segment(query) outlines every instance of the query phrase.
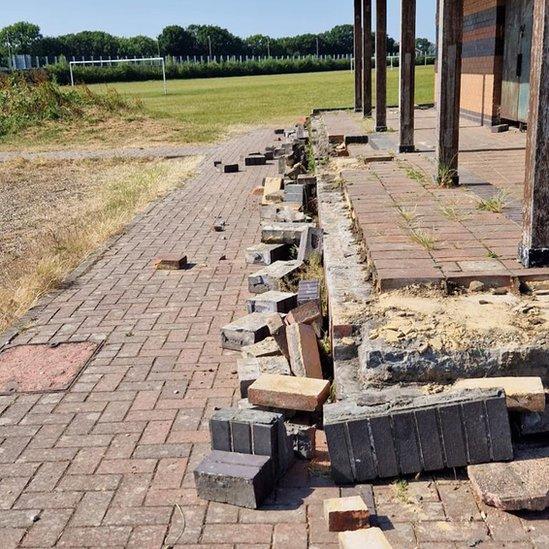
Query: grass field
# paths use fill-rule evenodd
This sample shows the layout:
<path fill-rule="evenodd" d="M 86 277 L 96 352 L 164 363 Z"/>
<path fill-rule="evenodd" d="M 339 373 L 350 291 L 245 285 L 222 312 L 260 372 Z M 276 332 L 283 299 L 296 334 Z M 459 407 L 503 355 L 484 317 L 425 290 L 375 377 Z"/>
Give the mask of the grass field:
<path fill-rule="evenodd" d="M 141 98 L 147 112 L 156 117 L 167 118 L 183 123 L 181 139 L 186 142 L 212 141 L 220 137 L 229 129 L 241 126 L 288 122 L 299 116 L 309 114 L 312 108 L 352 107 L 354 93 L 353 74 L 349 71 L 280 75 L 168 81 L 168 96 L 163 95 L 161 81 L 113 84 L 112 86 L 121 93 Z M 433 101 L 434 87 L 434 67 L 416 67 L 416 103 L 428 103 Z M 398 101 L 398 69 L 388 70 L 388 103 L 395 106 Z M 103 86 L 91 86 L 96 91 Z"/>

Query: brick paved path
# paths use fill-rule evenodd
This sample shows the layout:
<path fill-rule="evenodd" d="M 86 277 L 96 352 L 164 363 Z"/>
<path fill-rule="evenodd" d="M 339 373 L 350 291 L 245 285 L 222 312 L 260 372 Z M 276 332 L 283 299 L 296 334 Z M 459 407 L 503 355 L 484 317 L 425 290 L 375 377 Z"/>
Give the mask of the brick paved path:
<path fill-rule="evenodd" d="M 218 327 L 243 314 L 249 268 L 244 262 L 244 248 L 259 241 L 258 199 L 249 193 L 274 167 L 257 167 L 240 174 L 221 176 L 212 169 L 210 156 L 202 166 L 200 176 L 152 207 L 133 224 L 76 284 L 58 293 L 33 312 L 34 324 L 12 343 L 37 343 L 105 337 L 104 347 L 67 393 L 0 397 L 0 547 L 101 546 L 152 548 L 168 547 L 267 548 L 335 547 L 336 536 L 326 532 L 321 510 L 323 499 L 356 490 L 335 488 L 327 477 L 312 473 L 304 463 L 297 464 L 269 501 L 266 510 L 252 511 L 197 500 L 191 469 L 209 449 L 207 420 L 214 407 L 227 406 L 236 398 L 235 353 L 220 351 Z M 531 547 L 549 546 L 548 520 L 530 521 L 476 505 L 465 482 L 441 479 L 422 479 L 398 491 L 391 485 L 373 487 L 379 519 L 394 547 L 472 547 L 484 540 L 484 547 Z M 184 250 L 196 265 L 184 272 L 154 272 L 149 264 L 160 251 Z M 259 131 L 223 146 L 221 157 L 228 162 L 269 143 L 271 134 Z M 221 216 L 229 223 L 225 233 L 214 233 L 211 228 L 215 216 Z M 367 497 L 372 487 L 362 488 Z"/>

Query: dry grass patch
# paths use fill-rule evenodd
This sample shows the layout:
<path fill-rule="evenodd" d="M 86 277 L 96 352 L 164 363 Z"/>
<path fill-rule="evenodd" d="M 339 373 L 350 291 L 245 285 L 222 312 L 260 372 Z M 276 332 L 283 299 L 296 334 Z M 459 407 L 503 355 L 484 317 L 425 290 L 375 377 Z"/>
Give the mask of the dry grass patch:
<path fill-rule="evenodd" d="M 180 186 L 195 171 L 199 158 L 194 157 L 177 160 L 122 160 L 36 161 L 16 160 L 0 164 L 0 291 L 0 332 L 21 317 L 44 294 L 59 286 L 69 272 L 110 237 L 120 232 L 129 221 L 152 201 Z"/>

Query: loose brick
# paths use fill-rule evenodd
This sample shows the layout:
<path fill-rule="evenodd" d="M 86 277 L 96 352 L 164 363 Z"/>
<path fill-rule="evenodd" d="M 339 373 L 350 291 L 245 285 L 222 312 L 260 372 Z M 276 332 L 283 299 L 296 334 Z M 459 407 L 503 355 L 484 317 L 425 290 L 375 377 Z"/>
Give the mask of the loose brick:
<path fill-rule="evenodd" d="M 260 243 L 260 244 L 247 248 L 246 253 L 246 263 L 266 266 L 278 261 L 286 260 L 289 256 L 289 250 L 287 245 L 283 244 L 270 244 Z"/>
<path fill-rule="evenodd" d="M 267 161 L 265 155 L 255 153 L 257 154 L 252 154 L 245 157 L 245 166 L 259 166 L 266 165 Z"/>
<path fill-rule="evenodd" d="M 549 394 L 546 394 L 546 407 L 544 413 L 522 413 L 518 415 L 518 424 L 521 435 L 541 434 L 549 432 Z"/>
<path fill-rule="evenodd" d="M 323 230 L 309 227 L 302 232 L 300 242 L 298 253 L 298 260 L 306 262 L 310 261 L 313 256 L 321 258 L 323 254 Z"/>
<path fill-rule="evenodd" d="M 298 419 L 293 418 L 290 420 L 285 422 L 286 430 L 296 457 L 297 456 L 303 459 L 308 460 L 313 459 L 316 454 L 316 435 L 317 429 L 315 425 L 310 425 L 306 423 L 300 423 Z"/>
<path fill-rule="evenodd" d="M 158 270 L 181 270 L 187 267 L 187 255 L 170 254 L 166 254 L 159 257 L 155 260 L 155 268 Z"/>
<path fill-rule="evenodd" d="M 332 498 L 324 501 L 324 516 L 330 532 L 335 532 L 353 531 L 370 527 L 370 513 L 366 504 L 360 495 L 342 498 Z"/>
<path fill-rule="evenodd" d="M 259 313 L 288 313 L 297 306 L 297 294 L 288 292 L 270 291 L 252 298 L 247 301 L 247 307 L 248 313 L 258 312 Z"/>
<path fill-rule="evenodd" d="M 292 410 L 309 411 L 317 411 L 328 398 L 330 391 L 330 381 L 316 379 L 264 374 L 248 388 L 249 401 L 254 405 Z"/>
<path fill-rule="evenodd" d="M 284 202 L 289 203 L 295 203 L 300 207 L 304 207 L 305 197 L 305 188 L 303 184 L 295 183 L 285 184 L 284 191 Z"/>
<path fill-rule="evenodd" d="M 221 341 L 223 349 L 239 350 L 243 347 L 251 345 L 263 340 L 270 335 L 269 328 L 267 324 L 268 315 L 257 313 L 253 313 L 237 320 L 230 324 L 223 327 L 221 331 Z"/>
<path fill-rule="evenodd" d="M 508 409 L 512 411 L 527 412 L 545 412 L 545 392 L 541 378 L 537 377 L 496 377 L 494 378 L 482 378 L 458 380 L 453 386 L 456 390 L 471 389 L 503 389 L 505 392 L 506 400 Z"/>
<path fill-rule="evenodd" d="M 303 324 L 310 325 L 314 330 L 317 337 L 321 337 L 322 333 L 322 325 L 323 319 L 321 310 L 318 304 L 314 301 L 310 301 L 300 305 L 291 311 L 285 318 L 285 322 L 288 326 L 295 324 Z"/>
<path fill-rule="evenodd" d="M 257 509 L 274 488 L 275 483 L 273 473 L 271 458 L 264 456 L 215 451 L 214 449 L 195 469 L 194 474 L 197 492 L 200 498 L 221 503 L 227 503 L 241 507 Z"/>
<path fill-rule="evenodd" d="M 298 306 L 310 302 L 315 302 L 320 310 L 321 304 L 321 286 L 319 280 L 300 280 L 298 287 Z"/>
<path fill-rule="evenodd" d="M 243 348 L 241 350 L 243 359 L 250 358 L 258 358 L 265 357 L 278 356 L 282 354 L 281 350 L 276 340 L 272 337 L 268 337 L 262 341 L 257 343 L 253 345 L 241 347 Z"/>
<path fill-rule="evenodd" d="M 290 363 L 292 372 L 295 376 L 319 379 L 323 379 L 322 367 L 320 357 L 316 335 L 312 327 L 306 324 L 301 324 L 293 323 L 287 327 L 286 333 L 290 358 Z"/>
<path fill-rule="evenodd" d="M 262 205 L 278 204 L 278 203 L 282 202 L 284 196 L 282 191 L 283 187 L 283 178 L 279 177 L 266 177 L 263 184 L 264 189 L 263 190 Z"/>
<path fill-rule="evenodd" d="M 316 224 L 310 223 L 271 223 L 262 225 L 262 242 L 270 244 L 287 244 L 299 246 L 302 232 L 308 227 L 314 228 Z"/>
<path fill-rule="evenodd" d="M 281 291 L 302 266 L 303 262 L 293 260 L 291 261 L 278 261 L 252 274 L 248 278 L 249 291 L 253 294 L 260 294 L 272 291 Z"/>
<path fill-rule="evenodd" d="M 392 549 L 392 545 L 388 541 L 383 532 L 380 528 L 375 527 L 373 528 L 365 529 L 354 531 L 340 532 L 338 535 L 340 549 Z"/>
<path fill-rule="evenodd" d="M 352 483 L 399 475 L 459 466 L 486 461 L 500 461 L 512 459 L 513 454 L 510 429 L 503 391 L 483 390 L 469 390 L 457 393 L 404 398 L 400 400 L 393 395 L 393 400 L 369 405 L 366 401 L 362 405 L 348 401 L 324 406 L 324 423 L 334 478 L 338 483 Z"/>
<path fill-rule="evenodd" d="M 242 358 L 237 361 L 237 368 L 240 387 L 241 398 L 247 398 L 248 390 L 249 386 L 259 378 L 263 373 L 269 373 L 283 375 L 291 375 L 290 365 L 287 359 L 283 356 L 270 356 L 272 357 L 250 358 Z"/>

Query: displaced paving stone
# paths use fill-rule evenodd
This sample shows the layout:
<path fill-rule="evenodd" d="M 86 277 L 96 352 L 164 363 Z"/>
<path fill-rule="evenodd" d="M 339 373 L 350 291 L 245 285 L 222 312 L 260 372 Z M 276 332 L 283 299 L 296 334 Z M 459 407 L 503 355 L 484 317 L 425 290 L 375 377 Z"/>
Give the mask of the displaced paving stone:
<path fill-rule="evenodd" d="M 277 204 L 283 201 L 284 197 L 284 193 L 283 189 L 284 183 L 282 177 L 266 177 L 263 184 L 264 188 L 263 190 L 262 205 L 266 205 Z"/>
<path fill-rule="evenodd" d="M 269 244 L 288 244 L 299 245 L 301 240 L 301 233 L 308 227 L 315 227 L 315 223 L 271 223 L 262 225 L 262 242 Z"/>
<path fill-rule="evenodd" d="M 303 261 L 309 261 L 313 255 L 320 257 L 323 255 L 323 230 L 321 229 L 309 227 L 302 232 L 300 242 L 298 254 L 298 260 Z"/>
<path fill-rule="evenodd" d="M 248 264 L 266 265 L 270 265 L 275 262 L 287 259 L 288 255 L 288 247 L 283 244 L 269 244 L 261 243 L 251 247 L 246 250 L 246 260 Z"/>
<path fill-rule="evenodd" d="M 479 498 L 487 504 L 506 511 L 514 511 L 525 510 L 540 511 L 549 507 L 549 447 L 544 445 L 538 447 L 534 446 L 530 447 L 524 446 L 517 449 L 514 461 L 507 463 L 494 463 L 469 466 L 467 470 L 474 491 Z"/>
<path fill-rule="evenodd" d="M 290 183 L 285 185 L 284 190 L 284 202 L 289 203 L 293 203 L 297 204 L 301 207 L 303 207 L 305 200 L 305 188 L 303 184 L 294 183 Z"/>
<path fill-rule="evenodd" d="M 321 285 L 319 280 L 300 280 L 298 286 L 298 306 L 310 302 L 315 302 L 320 309 L 321 301 Z"/>
<path fill-rule="evenodd" d="M 286 357 L 282 356 L 268 356 L 257 358 L 242 358 L 237 360 L 237 368 L 240 387 L 241 398 L 247 398 L 249 386 L 259 378 L 263 373 L 269 373 L 283 375 L 292 375 L 290 365 Z"/>
<path fill-rule="evenodd" d="M 330 391 L 330 381 L 307 378 L 264 374 L 248 388 L 248 397 L 251 403 L 260 406 L 303 411 L 317 411 L 328 398 Z"/>
<path fill-rule="evenodd" d="M 293 461 L 294 457 L 291 441 L 288 437 L 284 423 L 284 416 L 278 413 L 250 408 L 245 409 L 232 408 L 215 411 L 210 421 L 210 428 L 212 449 L 239 453 L 269 456 L 272 460 L 275 477 L 283 476 Z"/>
<path fill-rule="evenodd" d="M 309 460 L 314 458 L 316 453 L 316 433 L 317 429 L 315 425 L 311 425 L 304 422 L 300 422 L 295 417 L 290 420 L 285 422 L 286 430 L 295 454 L 302 459 Z"/>
<path fill-rule="evenodd" d="M 527 435 L 549 433 L 549 394 L 546 394 L 546 404 L 545 411 L 540 413 L 523 413 L 519 414 L 519 430 L 522 435 Z"/>
<path fill-rule="evenodd" d="M 339 545 L 340 549 L 392 549 L 392 545 L 388 541 L 383 532 L 380 528 L 374 527 L 374 528 L 352 531 L 342 532 L 338 534 Z"/>
<path fill-rule="evenodd" d="M 360 495 L 342 498 L 333 498 L 324 500 L 324 516 L 330 532 L 338 532 L 353 531 L 370 527 L 370 513 L 366 504 Z"/>
<path fill-rule="evenodd" d="M 260 154 L 252 154 L 245 157 L 245 166 L 257 166 L 266 165 L 267 161 L 267 159 L 265 155 L 258 153 Z"/>
<path fill-rule="evenodd" d="M 461 393 L 447 393 L 427 396 L 394 398 L 375 404 L 347 401 L 326 405 L 324 409 L 324 426 L 332 467 L 332 474 L 337 483 L 346 484 L 396 476 L 463 466 L 470 464 L 510 460 L 513 456 L 509 419 L 503 391 L 485 390 L 468 390 Z"/>
<path fill-rule="evenodd" d="M 290 359 L 290 363 L 292 372 L 295 376 L 312 378 L 317 379 L 323 379 L 322 369 L 316 334 L 311 325 L 294 323 L 287 327 L 286 334 Z"/>
<path fill-rule="evenodd" d="M 260 217 L 262 221 L 277 223 L 301 223 L 310 222 L 312 218 L 299 210 L 300 204 L 292 204 L 284 203 L 277 205 L 262 206 L 260 212 Z"/>
<path fill-rule="evenodd" d="M 266 456 L 217 451 L 213 451 L 194 470 L 195 482 L 198 496 L 203 499 L 253 509 L 257 509 L 270 494 L 274 488 L 275 482 L 271 458 Z"/>
<path fill-rule="evenodd" d="M 270 336 L 269 328 L 267 323 L 269 315 L 258 313 L 252 313 L 231 323 L 222 328 L 221 333 L 222 348 L 233 350 L 240 350 L 242 347 L 252 345 Z"/>
<path fill-rule="evenodd" d="M 187 256 L 183 255 L 172 254 L 168 254 L 157 258 L 155 261 L 155 268 L 158 270 L 181 270 L 187 268 Z"/>
<path fill-rule="evenodd" d="M 458 380 L 452 387 L 457 390 L 468 389 L 503 389 L 505 393 L 508 409 L 514 411 L 545 412 L 545 392 L 541 378 L 537 377 L 495 377 L 493 378 L 479 378 Z"/>
<path fill-rule="evenodd" d="M 320 338 L 322 331 L 322 325 L 323 317 L 319 305 L 314 301 L 309 301 L 291 310 L 285 319 L 285 323 L 289 326 L 293 324 L 306 324 L 312 326 L 317 337 Z"/>
<path fill-rule="evenodd" d="M 491 127 L 491 133 L 503 133 L 509 131 L 509 124 L 499 124 Z"/>
<path fill-rule="evenodd" d="M 243 358 L 256 358 L 281 355 L 282 352 L 277 342 L 274 337 L 268 337 L 262 341 L 250 346 L 245 346 L 241 349 Z"/>
<path fill-rule="evenodd" d="M 285 314 L 289 312 L 297 306 L 297 294 L 293 293 L 276 291 L 269 291 L 251 299 L 247 300 L 247 309 L 249 313 L 257 312 L 260 313 L 280 313 Z"/>
<path fill-rule="evenodd" d="M 232 173 L 237 173 L 240 171 L 239 168 L 239 164 L 223 164 L 222 169 L 223 173 L 227 174 Z"/>
<path fill-rule="evenodd" d="M 249 289 L 250 293 L 255 294 L 261 294 L 270 291 L 281 291 L 285 287 L 292 277 L 302 267 L 303 263 L 299 261 L 278 261 L 255 273 L 248 277 Z"/>

